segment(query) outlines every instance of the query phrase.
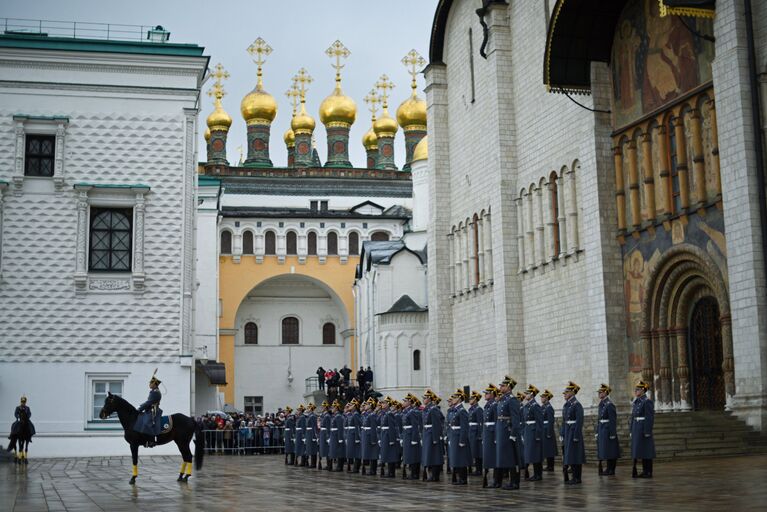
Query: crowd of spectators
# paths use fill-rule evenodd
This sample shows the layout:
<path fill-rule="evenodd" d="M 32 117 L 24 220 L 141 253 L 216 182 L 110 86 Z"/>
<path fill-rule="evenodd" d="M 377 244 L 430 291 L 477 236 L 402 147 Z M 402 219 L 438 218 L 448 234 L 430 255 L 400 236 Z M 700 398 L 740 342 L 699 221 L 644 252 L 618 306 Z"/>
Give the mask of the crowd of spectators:
<path fill-rule="evenodd" d="M 275 413 L 270 413 L 259 415 L 234 413 L 212 412 L 197 418 L 198 424 L 204 433 L 206 452 L 214 454 L 236 455 L 282 453 L 284 449 L 284 429 L 285 413 L 281 408 Z"/>
<path fill-rule="evenodd" d="M 346 402 L 354 398 L 365 399 L 372 394 L 373 373 L 370 367 L 365 368 L 361 367 L 357 372 L 357 377 L 356 381 L 351 379 L 352 370 L 345 365 L 339 370 L 335 368 L 331 370 L 325 370 L 321 365 L 316 371 L 319 389 L 326 392 L 328 398 L 331 402 L 336 399 Z"/>

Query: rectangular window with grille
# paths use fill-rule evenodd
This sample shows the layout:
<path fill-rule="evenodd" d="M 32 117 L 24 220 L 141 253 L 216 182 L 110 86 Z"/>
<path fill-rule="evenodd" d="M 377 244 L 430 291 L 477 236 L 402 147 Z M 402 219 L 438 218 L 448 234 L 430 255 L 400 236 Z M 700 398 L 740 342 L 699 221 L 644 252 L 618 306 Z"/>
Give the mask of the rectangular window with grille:
<path fill-rule="evenodd" d="M 100 420 L 99 414 L 104 404 L 105 399 L 108 393 L 118 396 L 122 396 L 123 390 L 123 380 L 92 380 L 92 406 L 89 421 L 117 421 L 117 414 L 115 413 L 106 420 Z"/>
<path fill-rule="evenodd" d="M 55 136 L 49 135 L 27 135 L 25 147 L 25 162 L 24 166 L 25 176 L 46 177 L 52 177 L 54 173 L 55 149 Z"/>
<path fill-rule="evenodd" d="M 108 271 L 131 272 L 132 240 L 132 227 L 133 213 L 131 208 L 91 208 L 90 231 L 89 270 L 94 271 Z"/>
<path fill-rule="evenodd" d="M 244 412 L 249 413 L 255 415 L 259 415 L 263 413 L 263 396 L 244 396 Z"/>

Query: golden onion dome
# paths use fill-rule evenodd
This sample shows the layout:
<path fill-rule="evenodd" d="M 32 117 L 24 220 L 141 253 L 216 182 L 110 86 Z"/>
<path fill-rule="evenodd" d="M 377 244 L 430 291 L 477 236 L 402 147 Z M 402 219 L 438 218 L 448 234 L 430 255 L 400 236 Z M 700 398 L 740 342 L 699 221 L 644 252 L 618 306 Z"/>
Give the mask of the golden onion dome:
<path fill-rule="evenodd" d="M 241 112 L 242 116 L 248 124 L 270 124 L 276 117 L 278 107 L 274 97 L 258 86 L 243 98 L 241 104 Z"/>
<path fill-rule="evenodd" d="M 307 114 L 303 105 L 301 111 L 292 119 L 291 124 L 291 128 L 296 135 L 302 132 L 311 134 L 314 131 L 316 124 L 315 120 L 309 115 Z"/>
<path fill-rule="evenodd" d="M 354 100 L 342 93 L 340 86 L 336 86 L 332 94 L 324 99 L 320 106 L 319 113 L 320 120 L 325 126 L 342 125 L 347 127 L 353 124 L 356 118 L 357 109 Z"/>
<path fill-rule="evenodd" d="M 412 160 L 414 162 L 428 159 L 428 136 L 424 136 L 419 142 L 414 149 Z"/>
<path fill-rule="evenodd" d="M 209 115 L 206 122 L 209 129 L 212 130 L 219 130 L 228 131 L 228 130 L 232 123 L 232 118 L 222 107 L 219 100 L 217 100 L 214 111 Z"/>
<path fill-rule="evenodd" d="M 412 96 L 400 104 L 397 110 L 396 117 L 399 124 L 406 131 L 417 129 L 425 130 L 427 121 L 427 107 L 426 102 L 415 95 Z"/>
<path fill-rule="evenodd" d="M 372 127 L 363 135 L 362 142 L 364 147 L 367 151 L 378 149 L 378 139 L 376 134 Z"/>
<path fill-rule="evenodd" d="M 295 134 L 292 128 L 288 128 L 290 129 L 286 130 L 283 136 L 283 139 L 285 143 L 288 147 L 292 147 L 295 143 Z"/>
<path fill-rule="evenodd" d="M 387 136 L 394 137 L 398 129 L 397 121 L 391 117 L 385 109 L 382 116 L 373 123 L 373 128 L 375 132 L 378 137 Z"/>
<path fill-rule="evenodd" d="M 210 128 L 206 128 L 205 132 L 204 133 L 204 139 L 208 142 L 210 141 L 211 133 Z"/>

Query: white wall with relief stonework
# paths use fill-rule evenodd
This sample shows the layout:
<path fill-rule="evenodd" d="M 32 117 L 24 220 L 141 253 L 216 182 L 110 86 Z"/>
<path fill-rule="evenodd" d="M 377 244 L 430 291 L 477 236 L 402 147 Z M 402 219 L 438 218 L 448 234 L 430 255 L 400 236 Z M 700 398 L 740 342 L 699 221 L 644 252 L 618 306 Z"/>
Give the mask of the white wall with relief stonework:
<path fill-rule="evenodd" d="M 123 395 L 136 405 L 146 399 L 148 380 L 156 367 L 167 392 L 161 406 L 167 413 L 190 412 L 190 369 L 192 365 L 192 340 L 194 183 L 197 157 L 197 101 L 207 58 L 91 52 L 65 52 L 0 48 L 0 75 L 14 78 L 0 84 L 0 180 L 9 183 L 3 194 L 0 276 L 0 410 L 12 410 L 21 394 L 27 394 L 38 434 L 33 449 L 39 455 L 97 455 L 125 453 L 126 447 L 112 425 L 92 421 L 89 405 L 93 378 L 123 382 Z M 114 205 L 133 209 L 132 271 L 101 275 L 87 270 L 88 218 L 91 207 Z M 57 135 L 57 165 L 53 178 L 23 177 L 24 139 L 26 133 L 49 133 Z"/>

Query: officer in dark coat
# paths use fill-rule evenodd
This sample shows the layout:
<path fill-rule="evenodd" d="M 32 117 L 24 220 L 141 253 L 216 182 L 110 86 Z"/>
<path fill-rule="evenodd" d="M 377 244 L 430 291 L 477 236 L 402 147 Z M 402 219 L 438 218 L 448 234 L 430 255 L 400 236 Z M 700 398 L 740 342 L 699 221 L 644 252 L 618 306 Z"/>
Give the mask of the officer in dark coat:
<path fill-rule="evenodd" d="M 464 391 L 459 388 L 450 396 L 447 425 L 447 430 L 449 458 L 453 473 L 452 483 L 455 485 L 467 485 L 468 479 L 468 468 L 471 464 L 471 449 L 469 445 L 469 415 L 463 404 L 466 398 Z"/>
<path fill-rule="evenodd" d="M 306 411 L 305 442 L 306 455 L 309 457 L 309 467 L 313 468 L 317 468 L 318 442 L 318 437 L 319 431 L 318 418 L 314 411 L 316 410 L 316 405 L 312 403 L 308 403 Z"/>
<path fill-rule="evenodd" d="M 518 442 L 521 442 L 521 433 L 519 429 L 521 421 L 520 406 L 518 399 L 512 393 L 513 388 L 516 384 L 515 380 L 507 375 L 500 385 L 501 396 L 498 401 L 497 410 L 496 439 L 496 462 L 498 470 L 496 474 L 501 479 L 495 483 L 499 485 L 507 472 L 509 476 L 509 483 L 502 487 L 509 490 L 519 489 L 520 476 L 519 471 L 521 464 Z"/>
<path fill-rule="evenodd" d="M 156 445 L 157 437 L 160 433 L 162 428 L 161 421 L 162 410 L 159 407 L 162 396 L 158 388 L 161 382 L 155 375 L 156 371 L 151 378 L 149 385 L 150 390 L 147 401 L 146 401 L 138 407 L 139 415 L 134 425 L 134 430 L 143 434 L 150 436 L 149 440 L 145 444 L 146 447 L 152 447 Z"/>
<path fill-rule="evenodd" d="M 328 448 L 329 466 L 331 471 L 339 472 L 343 471 L 345 455 L 344 436 L 345 431 L 344 426 L 344 416 L 341 412 L 341 405 L 338 400 L 334 400 L 331 407 L 328 442 Z M 336 468 L 334 471 L 331 464 L 334 459 L 336 462 Z"/>
<path fill-rule="evenodd" d="M 359 411 L 360 403 L 356 398 L 347 404 L 348 410 L 348 415 L 345 422 L 345 437 L 346 457 L 347 461 L 353 461 L 353 469 L 347 468 L 347 472 L 358 473 L 362 467 L 361 436 L 362 418 Z"/>
<path fill-rule="evenodd" d="M 286 415 L 285 420 L 284 437 L 285 441 L 285 465 L 291 465 L 295 464 L 295 417 L 292 413 L 292 408 L 287 405 L 284 409 Z"/>
<path fill-rule="evenodd" d="M 302 468 L 308 466 L 308 460 L 306 454 L 306 421 L 305 408 L 303 404 L 300 404 L 297 408 L 296 414 L 297 416 L 295 424 L 296 435 L 295 436 L 295 449 L 296 465 L 300 465 Z"/>
<path fill-rule="evenodd" d="M 518 390 L 516 397 L 520 404 L 520 419 L 519 432 L 522 434 L 516 444 L 520 462 L 520 473 L 523 466 L 525 470 L 525 480 L 528 481 L 530 477 L 526 460 L 525 462 L 524 437 L 524 425 L 525 427 L 524 419 L 526 416 L 526 409 L 528 402 L 525 394 Z"/>
<path fill-rule="evenodd" d="M 632 477 L 645 478 L 652 478 L 653 466 L 653 460 L 656 455 L 653 435 L 654 417 L 654 402 L 648 398 L 646 393 L 650 387 L 648 383 L 640 380 L 635 387 L 635 398 L 633 403 L 630 428 L 631 432 L 631 443 L 632 455 L 635 469 L 637 459 L 642 459 L 642 473 L 637 475 L 632 472 Z"/>
<path fill-rule="evenodd" d="M 385 417 L 386 413 L 383 409 L 383 402 L 388 399 L 388 397 L 385 399 L 379 400 L 374 410 L 377 420 L 376 430 L 377 434 L 378 444 L 378 466 L 380 469 L 380 476 L 383 478 L 385 475 L 385 471 L 386 465 L 382 461 L 381 438 L 382 431 L 381 428 L 385 421 Z"/>
<path fill-rule="evenodd" d="M 619 441 L 617 435 L 617 413 L 615 405 L 611 401 L 609 397 L 611 390 L 609 385 L 603 383 L 598 390 L 599 401 L 596 430 L 597 448 L 597 455 L 599 462 L 599 476 L 604 475 L 608 476 L 615 475 L 615 471 L 617 459 L 621 456 Z M 602 461 L 607 460 L 607 470 L 603 471 Z"/>
<path fill-rule="evenodd" d="M 472 391 L 470 396 L 469 403 L 470 406 L 468 411 L 469 417 L 469 442 L 471 455 L 475 471 L 470 475 L 475 476 L 482 476 L 482 461 L 483 457 L 482 448 L 483 410 L 479 405 L 483 395 L 476 391 Z"/>
<path fill-rule="evenodd" d="M 543 455 L 547 464 L 545 471 L 554 471 L 554 460 L 557 454 L 557 442 L 555 432 L 555 414 L 554 409 L 550 402 L 554 395 L 547 389 L 540 395 L 543 418 L 544 433 L 543 440 Z"/>
<path fill-rule="evenodd" d="M 375 476 L 377 471 L 379 455 L 378 432 L 378 417 L 374 410 L 377 405 L 377 400 L 373 397 L 369 397 L 367 401 L 363 403 L 361 434 L 361 457 L 363 461 L 363 474 L 370 476 Z M 365 462 L 367 462 L 368 470 L 365 472 Z"/>
<path fill-rule="evenodd" d="M 403 401 L 401 441 L 403 450 L 403 478 L 407 478 L 407 469 L 411 470 L 409 479 L 416 480 L 420 477 L 421 449 L 420 441 L 421 439 L 421 433 L 419 428 L 421 413 L 416 407 L 418 400 L 412 393 L 408 393 Z"/>
<path fill-rule="evenodd" d="M 444 456 L 442 448 L 443 416 L 436 403 L 440 398 L 431 390 L 427 390 L 423 396 L 424 408 L 422 412 L 422 425 L 423 429 L 422 438 L 422 463 L 424 467 L 429 473 L 428 481 L 434 482 L 438 482 L 444 461 Z"/>
<path fill-rule="evenodd" d="M 584 413 L 582 405 L 577 400 L 576 395 L 580 388 L 576 383 L 570 381 L 564 390 L 563 395 L 568 405 L 563 410 L 564 438 L 564 445 L 563 464 L 573 467 L 573 479 L 568 479 L 565 472 L 565 483 L 571 485 L 576 485 L 581 483 L 582 467 L 586 460 L 583 436 L 583 423 Z"/>
<path fill-rule="evenodd" d="M 15 409 L 14 414 L 15 420 L 11 427 L 11 436 L 19 435 L 21 427 L 21 416 L 25 414 L 30 432 L 30 437 L 36 434 L 35 428 L 30 419 L 31 417 L 31 410 L 27 405 L 27 400 L 26 396 L 21 396 L 19 405 Z"/>
<path fill-rule="evenodd" d="M 395 412 L 392 405 L 394 401 L 392 397 L 388 397 L 380 402 L 382 410 L 380 418 L 380 450 L 381 462 L 386 465 L 386 472 L 384 476 L 387 478 L 395 478 L 395 467 L 399 460 L 399 449 L 400 443 Z"/>
<path fill-rule="evenodd" d="M 322 402 L 323 411 L 319 419 L 319 431 L 318 450 L 319 454 L 318 469 L 322 469 L 322 458 L 326 459 L 326 463 L 325 470 L 332 471 L 332 462 L 329 453 L 329 440 L 331 424 L 331 415 L 329 402 L 326 400 Z"/>
<path fill-rule="evenodd" d="M 524 424 L 524 456 L 525 464 L 533 464 L 533 477 L 525 477 L 529 481 L 537 481 L 542 480 L 543 464 L 543 440 L 545 436 L 545 431 L 543 421 L 543 412 L 541 407 L 534 398 L 539 392 L 538 388 L 530 383 L 525 393 L 527 401 L 523 418 Z"/>
<path fill-rule="evenodd" d="M 488 487 L 488 473 L 491 468 L 494 470 L 493 483 L 489 486 L 492 488 L 500 487 L 501 477 L 497 475 L 498 471 L 496 463 L 496 434 L 495 434 L 497 415 L 497 404 L 496 399 L 500 391 L 496 385 L 491 383 L 484 391 L 486 403 L 483 412 L 482 451 L 484 472 L 483 479 L 483 487 Z"/>

